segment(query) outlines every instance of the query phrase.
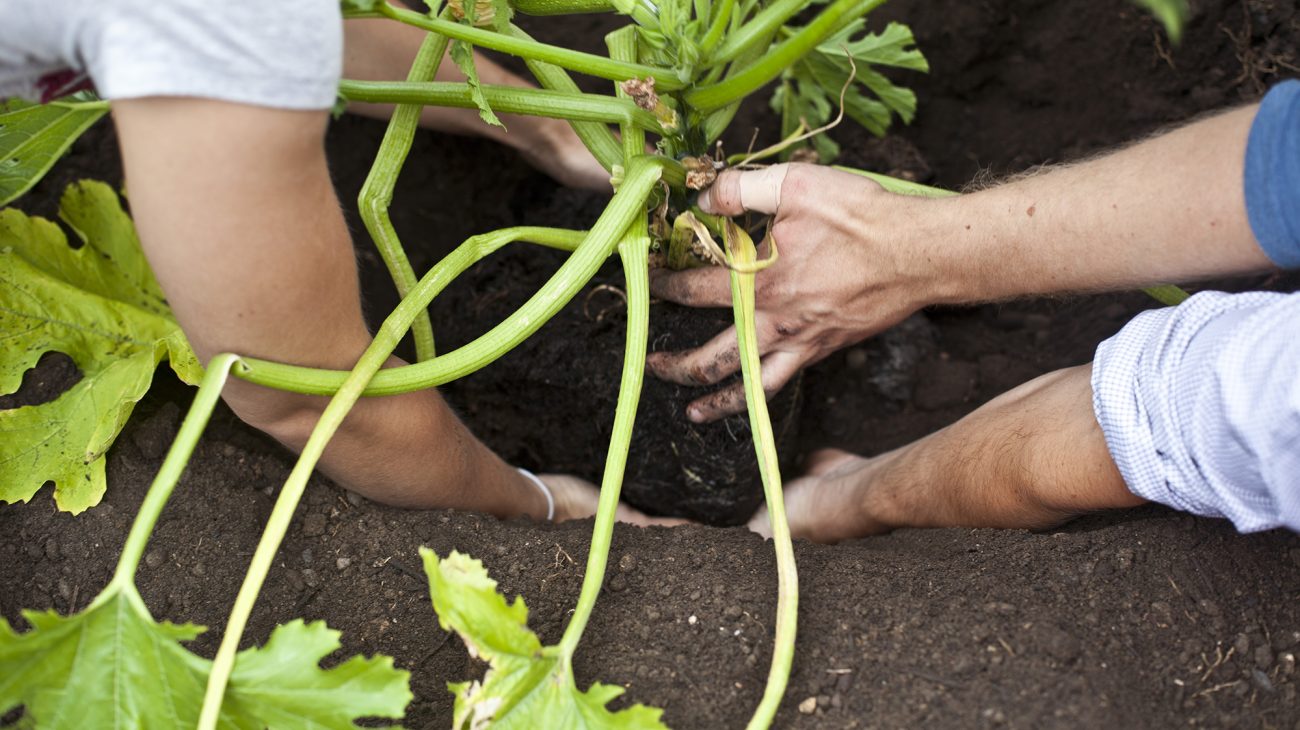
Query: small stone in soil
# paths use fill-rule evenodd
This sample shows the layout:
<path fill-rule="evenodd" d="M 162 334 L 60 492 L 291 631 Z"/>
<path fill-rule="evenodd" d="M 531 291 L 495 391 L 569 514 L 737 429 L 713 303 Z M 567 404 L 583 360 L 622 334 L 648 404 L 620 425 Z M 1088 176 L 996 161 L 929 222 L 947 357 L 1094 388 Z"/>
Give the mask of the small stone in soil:
<path fill-rule="evenodd" d="M 304 566 L 311 566 L 314 559 L 314 554 L 311 548 L 307 548 L 302 551 L 301 556 L 301 560 Z"/>
<path fill-rule="evenodd" d="M 324 534 L 326 526 L 326 516 L 320 513 L 311 513 L 304 518 L 303 527 L 303 535 L 308 537 L 319 536 Z"/>
<path fill-rule="evenodd" d="M 636 567 L 636 560 L 635 556 L 629 553 L 630 554 L 624 554 L 619 560 L 618 567 L 621 572 L 632 572 Z"/>
<path fill-rule="evenodd" d="M 812 714 L 817 708 L 817 697 L 809 697 L 799 703 L 798 708 L 800 713 L 808 715 Z"/>
<path fill-rule="evenodd" d="M 743 610 L 737 605 L 732 605 L 727 607 L 724 612 L 725 617 L 731 619 L 739 619 L 743 614 Z"/>
<path fill-rule="evenodd" d="M 342 570 L 348 568 L 352 562 L 351 558 L 345 557 L 339 557 L 336 561 L 336 569 Z"/>
<path fill-rule="evenodd" d="M 158 568 L 163 562 L 163 557 L 158 551 L 148 551 L 145 556 L 144 561 L 147 567 L 152 568 Z"/>

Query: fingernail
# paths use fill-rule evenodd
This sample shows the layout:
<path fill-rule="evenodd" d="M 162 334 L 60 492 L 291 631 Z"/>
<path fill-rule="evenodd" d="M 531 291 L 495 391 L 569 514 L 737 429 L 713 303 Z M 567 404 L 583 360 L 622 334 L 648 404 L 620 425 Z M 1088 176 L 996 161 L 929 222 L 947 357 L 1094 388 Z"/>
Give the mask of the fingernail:
<path fill-rule="evenodd" d="M 696 407 L 689 407 L 687 413 L 688 419 L 695 423 L 705 423 L 705 415 L 702 410 Z"/>
<path fill-rule="evenodd" d="M 700 192 L 698 198 L 697 203 L 700 208 L 707 213 L 713 214 L 712 205 L 712 188 L 707 188 Z"/>

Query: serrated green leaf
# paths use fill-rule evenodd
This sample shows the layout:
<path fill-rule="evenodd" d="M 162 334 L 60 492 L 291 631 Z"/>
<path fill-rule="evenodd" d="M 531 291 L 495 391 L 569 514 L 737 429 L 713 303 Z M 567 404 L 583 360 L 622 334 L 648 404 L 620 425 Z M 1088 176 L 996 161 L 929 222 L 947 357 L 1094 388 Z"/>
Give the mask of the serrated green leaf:
<path fill-rule="evenodd" d="M 422 547 L 420 551 L 429 580 L 430 594 L 442 628 L 457 632 L 472 654 L 489 662 L 491 667 L 481 681 L 448 685 L 456 696 L 453 720 L 455 730 L 518 730 L 598 728 L 612 730 L 667 730 L 659 718 L 663 711 L 639 705 L 611 713 L 605 705 L 623 692 L 622 688 L 597 683 L 585 692 L 577 689 L 569 663 L 556 654 L 547 653 L 534 633 L 527 626 L 527 607 L 521 597 L 508 604 L 479 561 L 455 551 L 441 561 L 432 551 Z"/>
<path fill-rule="evenodd" d="M 180 646 L 203 632 L 204 627 L 154 622 L 134 587 L 109 587 L 86 611 L 66 618 L 51 612 L 24 612 L 33 629 L 19 635 L 0 618 L 0 716 L 19 706 L 25 707 L 24 725 L 45 730 L 77 730 L 94 727 L 170 730 L 197 725 L 211 663 Z M 321 623 L 305 624 L 300 620 L 276 628 L 265 647 L 248 649 L 238 654 L 219 721 L 222 730 L 353 728 L 360 717 L 399 718 L 410 698 L 408 673 L 393 668 L 391 658 L 354 658 L 330 670 L 321 670 L 318 661 L 338 648 L 338 634 Z"/>
<path fill-rule="evenodd" d="M 471 97 L 477 106 L 481 119 L 488 124 L 505 128 L 503 123 L 499 120 L 491 108 L 482 90 L 480 81 L 476 68 L 473 47 L 469 44 L 458 41 L 451 41 L 450 57 L 465 76 L 470 90 Z M 468 8 L 473 7 L 473 2 L 466 3 L 468 13 Z"/>
<path fill-rule="evenodd" d="M 0 502 L 28 501 L 47 481 L 53 481 L 59 509 L 77 513 L 98 503 L 105 489 L 103 456 L 150 385 L 155 367 L 165 358 L 183 381 L 196 384 L 203 372 L 169 310 L 139 248 L 135 230 L 114 192 L 103 183 L 83 182 L 70 186 L 61 202 L 60 214 L 85 244 L 72 250 L 58 225 L 13 209 L 0 210 L 0 388 L 0 395 L 15 392 L 25 374 L 46 352 L 63 352 L 73 359 L 84 377 L 68 391 L 46 404 L 0 411 Z"/>
<path fill-rule="evenodd" d="M 74 141 L 107 112 L 107 107 L 99 104 L 61 103 L 41 105 L 14 100 L 0 104 L 0 206 L 6 205 L 19 197 L 33 186 L 68 149 Z"/>
<path fill-rule="evenodd" d="M 900 23 L 890 22 L 881 33 L 867 33 L 853 41 L 851 37 L 865 28 L 865 20 L 859 19 L 850 24 L 843 30 L 817 47 L 820 52 L 834 56 L 850 55 L 860 64 L 893 66 L 923 72 L 929 72 L 929 65 L 923 54 L 915 47 L 915 39 L 909 27 Z"/>

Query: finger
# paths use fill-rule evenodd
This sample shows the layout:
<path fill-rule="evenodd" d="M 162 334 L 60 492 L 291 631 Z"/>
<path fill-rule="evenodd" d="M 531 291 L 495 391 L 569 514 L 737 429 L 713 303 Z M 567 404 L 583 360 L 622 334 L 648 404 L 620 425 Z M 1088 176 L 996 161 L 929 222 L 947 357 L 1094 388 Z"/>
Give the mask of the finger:
<path fill-rule="evenodd" d="M 743 381 L 732 385 L 696 400 L 687 407 L 687 418 L 693 422 L 700 423 L 711 422 L 723 417 L 740 413 L 746 409 L 746 401 Z M 798 371 L 804 361 L 799 355 L 789 352 L 776 352 L 764 358 L 761 363 L 763 391 L 768 398 L 777 393 Z"/>
<path fill-rule="evenodd" d="M 650 288 L 653 295 L 659 298 L 687 306 L 723 308 L 731 306 L 731 294 L 728 271 L 724 268 L 711 266 L 677 271 L 663 269 L 651 269 L 650 274 Z"/>
<path fill-rule="evenodd" d="M 752 518 L 748 521 L 747 525 L 748 529 L 760 535 L 765 538 L 772 538 L 772 531 L 768 511 L 765 506 L 760 506 Z"/>
<path fill-rule="evenodd" d="M 725 171 L 720 174 L 712 186 L 701 193 L 698 203 L 701 209 L 710 214 L 733 216 L 749 211 L 771 214 L 775 214 L 780 204 L 782 187 L 789 168 L 787 164 L 780 164 L 758 170 L 750 171 Z"/>
<path fill-rule="evenodd" d="M 616 512 L 616 521 L 643 527 L 656 526 L 668 527 L 688 524 L 692 524 L 691 521 L 683 518 L 653 517 L 620 502 Z"/>
<path fill-rule="evenodd" d="M 713 385 L 737 371 L 740 365 L 734 326 L 730 327 L 700 347 L 685 351 L 653 353 L 647 357 L 647 365 L 654 375 L 662 380 L 690 386 Z"/>

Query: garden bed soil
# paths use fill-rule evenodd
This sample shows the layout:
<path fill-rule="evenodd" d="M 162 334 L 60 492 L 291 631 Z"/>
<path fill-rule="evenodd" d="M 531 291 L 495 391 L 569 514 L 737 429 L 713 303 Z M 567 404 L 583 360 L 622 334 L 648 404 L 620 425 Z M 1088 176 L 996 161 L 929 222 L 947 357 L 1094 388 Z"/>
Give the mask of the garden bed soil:
<path fill-rule="evenodd" d="M 1228 524 L 1149 507 L 1081 519 L 1053 531 L 913 530 L 832 546 L 797 544 L 801 589 L 799 645 L 779 727 L 1300 727 L 1294 655 L 1300 651 L 1300 538 L 1283 531 L 1239 537 Z M 1001 173 L 1084 155 L 1213 108 L 1255 99 L 1268 83 L 1295 71 L 1300 25 L 1294 2 L 1196 2 L 1185 42 L 1171 48 L 1148 19 L 1123 0 L 1051 2 L 919 0 L 890 4 L 879 16 L 911 22 L 934 71 L 909 79 L 921 97 L 917 123 L 884 143 L 842 128 L 845 161 L 956 188 L 988 170 Z M 275 624 L 296 617 L 325 620 L 343 632 L 344 652 L 389 653 L 414 675 L 407 727 L 444 727 L 452 704 L 444 683 L 476 676 L 483 668 L 435 623 L 415 549 L 422 545 L 480 556 L 507 593 L 524 595 L 542 639 L 555 642 L 577 597 L 591 521 L 551 525 L 455 512 L 398 511 L 361 500 L 317 477 L 307 493 L 246 633 L 245 643 L 263 641 Z M 662 706 L 673 728 L 741 726 L 759 699 L 770 655 L 776 583 L 771 545 L 741 527 L 618 527 L 605 591 L 574 664 L 581 685 L 599 680 L 628 688 L 625 700 Z M 1152 302 L 1137 293 L 929 311 L 900 332 L 837 354 L 803 375 L 801 417 L 784 455 L 794 460 L 825 444 L 876 454 L 942 427 L 1004 390 L 1046 371 L 1090 360 L 1095 345 Z M 584 292 L 526 351 L 445 390 L 477 433 L 515 463 L 596 475 L 605 455 L 623 316 L 615 294 Z M 293 459 L 220 408 L 160 523 L 139 575 L 144 598 L 158 617 L 212 626 L 193 646 L 209 656 L 276 493 Z M 191 392 L 163 371 L 108 458 L 109 490 L 102 505 L 77 518 L 55 512 L 47 491 L 27 505 L 0 508 L 0 615 L 16 621 L 21 607 L 78 611 L 107 580 L 133 515 L 173 436 Z M 485 143 L 420 135 L 400 184 L 394 216 L 420 271 L 468 235 L 523 222 L 586 226 L 599 201 L 551 186 L 504 151 Z M 485 329 L 556 265 L 555 255 L 519 247 L 476 269 L 434 305 L 435 327 L 445 349 Z M 65 182 L 88 174 L 118 181 L 111 128 L 92 131 L 20 207 L 49 214 Z M 342 200 L 353 200 L 384 128 L 375 122 L 345 118 L 330 130 L 330 152 Z M 50 397 L 77 376 L 64 360 L 52 356 L 5 407 Z M 609 18 L 532 21 L 537 34 L 598 47 Z M 374 252 L 359 245 L 370 312 L 380 318 L 396 301 Z M 637 423 L 651 438 L 680 412 L 686 394 L 671 392 Z M 755 125 L 770 139 L 775 120 L 756 102 L 733 128 L 732 146 L 744 146 Z M 1295 289 L 1294 279 L 1232 283 Z M 919 359 L 915 368 L 889 368 L 901 359 Z"/>

